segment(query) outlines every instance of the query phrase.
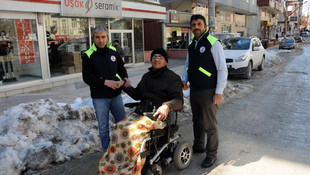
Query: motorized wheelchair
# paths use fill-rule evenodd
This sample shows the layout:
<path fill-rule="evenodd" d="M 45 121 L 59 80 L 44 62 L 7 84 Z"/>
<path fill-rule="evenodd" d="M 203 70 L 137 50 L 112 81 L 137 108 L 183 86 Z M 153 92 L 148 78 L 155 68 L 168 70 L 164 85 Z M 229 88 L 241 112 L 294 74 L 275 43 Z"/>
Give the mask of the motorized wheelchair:
<path fill-rule="evenodd" d="M 141 158 L 147 158 L 142 170 L 142 175 L 162 175 L 162 169 L 172 163 L 174 163 L 175 167 L 181 170 L 187 168 L 190 164 L 192 157 L 193 152 L 191 143 L 184 141 L 180 141 L 181 135 L 176 133 L 178 129 L 177 120 L 177 111 L 173 111 L 168 114 L 167 118 L 164 122 L 168 125 L 163 129 L 154 129 L 150 131 L 150 136 L 144 139 L 141 147 L 140 154 Z M 154 107 L 150 112 L 150 108 L 147 108 L 136 110 L 136 108 L 139 108 L 140 103 L 128 103 L 124 106 L 131 108 L 131 110 L 148 117 L 153 120 L 156 120 L 157 118 L 152 116 L 156 110 Z"/>

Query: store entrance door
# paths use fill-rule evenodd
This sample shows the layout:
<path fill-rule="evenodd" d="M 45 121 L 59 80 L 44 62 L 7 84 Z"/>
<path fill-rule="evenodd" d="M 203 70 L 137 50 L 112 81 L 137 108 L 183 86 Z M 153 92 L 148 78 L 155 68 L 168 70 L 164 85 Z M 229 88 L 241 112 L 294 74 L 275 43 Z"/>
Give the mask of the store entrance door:
<path fill-rule="evenodd" d="M 114 40 L 118 40 L 120 45 L 124 52 L 124 57 L 123 59 L 125 63 L 135 63 L 133 49 L 132 31 L 111 31 L 111 42 L 113 45 Z"/>

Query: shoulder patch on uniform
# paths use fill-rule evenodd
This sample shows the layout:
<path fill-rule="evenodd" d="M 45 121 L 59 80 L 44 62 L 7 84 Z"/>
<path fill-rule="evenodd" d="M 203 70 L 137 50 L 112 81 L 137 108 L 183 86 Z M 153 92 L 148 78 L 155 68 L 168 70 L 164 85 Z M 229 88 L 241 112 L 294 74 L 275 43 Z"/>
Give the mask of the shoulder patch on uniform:
<path fill-rule="evenodd" d="M 208 35 L 207 38 L 208 40 L 211 44 L 212 46 L 218 39 L 210 35 Z"/>
<path fill-rule="evenodd" d="M 112 49 L 110 50 L 116 51 L 116 48 L 110 44 L 112 43 L 108 41 L 107 44 L 107 48 Z"/>
<path fill-rule="evenodd" d="M 88 50 L 84 52 L 88 57 L 89 59 L 91 55 L 94 51 L 91 49 Z"/>

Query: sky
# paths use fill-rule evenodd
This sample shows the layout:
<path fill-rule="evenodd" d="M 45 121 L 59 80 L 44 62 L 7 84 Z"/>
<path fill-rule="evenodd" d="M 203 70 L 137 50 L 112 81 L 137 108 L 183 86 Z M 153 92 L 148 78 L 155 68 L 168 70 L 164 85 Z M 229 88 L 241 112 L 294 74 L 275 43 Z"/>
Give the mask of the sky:
<path fill-rule="evenodd" d="M 306 16 L 308 16 L 308 12 L 310 7 L 310 1 L 308 0 L 304 0 L 303 3 L 304 3 L 302 9 L 302 14 Z"/>
<path fill-rule="evenodd" d="M 78 157 L 94 149 L 100 150 L 101 146 L 98 135 L 98 127 L 91 99 L 89 98 L 84 99 L 78 98 L 70 104 L 56 102 L 50 98 L 48 99 L 39 99 L 34 102 L 20 104 L 12 107 L 4 111 L 0 116 L 0 175 L 18 175 L 26 170 L 35 170 L 44 169 L 53 163 L 62 163 Z M 232 84 L 229 81 L 224 93 L 224 103 L 230 100 L 246 94 L 253 90 L 252 85 L 240 84 Z M 185 100 L 183 109 L 179 116 L 179 121 L 186 120 L 191 109 L 188 98 L 189 94 L 189 90 L 184 91 Z M 277 56 L 278 50 L 266 50 L 266 65 L 272 65 L 282 60 Z M 125 94 L 122 94 L 124 103 L 129 103 L 135 101 Z M 111 130 L 113 126 L 112 121 L 110 121 Z"/>

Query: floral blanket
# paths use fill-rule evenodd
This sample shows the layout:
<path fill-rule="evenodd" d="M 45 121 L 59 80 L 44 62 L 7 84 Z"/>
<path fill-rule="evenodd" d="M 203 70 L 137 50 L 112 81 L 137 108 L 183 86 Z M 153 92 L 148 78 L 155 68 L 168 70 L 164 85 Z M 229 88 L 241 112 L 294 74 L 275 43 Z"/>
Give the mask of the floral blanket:
<path fill-rule="evenodd" d="M 125 119 L 116 124 L 111 139 L 110 144 L 107 150 L 104 154 L 99 162 L 98 175 L 111 175 L 109 174 L 117 175 L 140 175 L 143 166 L 146 160 L 142 160 L 140 156 L 140 150 L 142 142 L 145 138 L 149 137 L 149 134 L 152 129 L 162 129 L 167 125 L 163 122 L 159 121 L 154 121 L 150 119 L 146 116 L 142 116 L 134 113 L 128 115 Z"/>

